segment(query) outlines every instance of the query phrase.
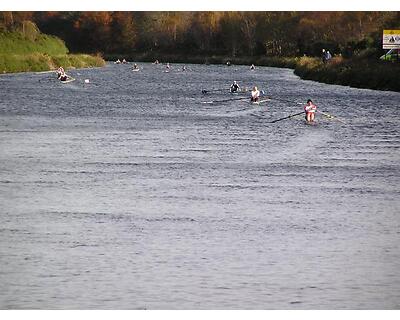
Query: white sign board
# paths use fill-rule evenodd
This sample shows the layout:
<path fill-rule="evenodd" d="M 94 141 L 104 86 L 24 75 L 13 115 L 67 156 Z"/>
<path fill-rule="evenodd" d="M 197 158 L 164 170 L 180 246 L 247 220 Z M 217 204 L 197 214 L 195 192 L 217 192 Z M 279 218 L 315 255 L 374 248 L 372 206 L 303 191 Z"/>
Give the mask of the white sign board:
<path fill-rule="evenodd" d="M 400 30 L 383 30 L 383 49 L 400 49 Z"/>

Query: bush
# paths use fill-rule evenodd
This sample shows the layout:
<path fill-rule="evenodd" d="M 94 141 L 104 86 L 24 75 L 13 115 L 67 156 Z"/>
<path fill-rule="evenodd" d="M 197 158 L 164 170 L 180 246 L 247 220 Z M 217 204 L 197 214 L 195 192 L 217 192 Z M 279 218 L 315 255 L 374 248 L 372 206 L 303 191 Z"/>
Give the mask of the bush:
<path fill-rule="evenodd" d="M 0 54 L 19 54 L 42 53 L 46 53 L 51 55 L 60 54 L 67 54 L 68 50 L 62 40 L 56 37 L 42 34 L 37 35 L 33 41 L 26 37 L 22 34 L 18 32 L 4 32 L 0 34 Z"/>
<path fill-rule="evenodd" d="M 0 33 L 0 73 L 11 72 L 38 71 L 42 71 L 54 69 L 61 65 L 67 68 L 80 68 L 87 67 L 104 66 L 105 62 L 99 55 L 95 56 L 85 55 L 81 54 L 67 55 L 68 51 L 63 41 L 56 37 L 43 34 L 37 29 L 36 25 L 30 22 L 24 22 L 21 32 L 4 32 Z"/>
<path fill-rule="evenodd" d="M 352 59 L 344 59 L 341 57 L 336 57 L 324 65 L 318 58 L 301 58 L 298 63 L 295 69 L 294 73 L 304 79 L 313 80 L 328 83 L 353 86 L 353 87 L 400 91 L 400 81 L 398 81 L 398 75 L 400 72 L 400 65 L 393 64 L 389 64 L 376 60 L 363 58 L 359 56 Z"/>

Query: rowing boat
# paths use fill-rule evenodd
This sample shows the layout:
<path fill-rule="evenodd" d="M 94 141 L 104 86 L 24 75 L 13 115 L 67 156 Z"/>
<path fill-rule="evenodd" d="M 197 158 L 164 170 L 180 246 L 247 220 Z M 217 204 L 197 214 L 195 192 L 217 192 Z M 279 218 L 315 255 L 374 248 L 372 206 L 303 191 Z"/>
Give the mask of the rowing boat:
<path fill-rule="evenodd" d="M 69 78 L 68 80 L 62 81 L 60 79 L 61 83 L 63 83 L 64 84 L 72 82 L 76 80 L 75 78 Z"/>
<path fill-rule="evenodd" d="M 269 101 L 271 99 L 264 99 L 266 100 L 252 101 L 249 103 L 253 104 L 258 105 L 265 102 Z"/>

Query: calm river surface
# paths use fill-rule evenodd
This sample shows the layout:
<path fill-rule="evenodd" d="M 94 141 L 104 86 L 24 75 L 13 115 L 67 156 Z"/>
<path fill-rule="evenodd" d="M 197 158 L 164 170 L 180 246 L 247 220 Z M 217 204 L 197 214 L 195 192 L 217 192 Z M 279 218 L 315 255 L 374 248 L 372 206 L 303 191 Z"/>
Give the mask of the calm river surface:
<path fill-rule="evenodd" d="M 163 65 L 139 64 L 140 72 L 132 72 L 129 65 L 108 64 L 105 68 L 70 71 L 77 80 L 68 84 L 57 82 L 53 73 L 0 75 L 0 309 L 368 309 L 400 309 L 400 94 L 330 85 L 301 80 L 288 69 L 262 68 L 250 71 L 248 66 L 222 66 L 188 65 L 186 72 L 180 71 L 181 65 L 172 65 L 172 71 L 165 74 Z M 243 87 L 256 85 L 274 99 L 255 107 L 244 100 L 207 104 L 201 102 L 242 97 L 223 92 L 201 93 L 202 89 L 228 88 L 234 79 Z M 339 117 L 344 123 L 317 115 L 317 125 L 306 125 L 302 116 L 271 124 L 272 120 L 302 111 L 302 105 L 309 97 L 321 110 Z"/>

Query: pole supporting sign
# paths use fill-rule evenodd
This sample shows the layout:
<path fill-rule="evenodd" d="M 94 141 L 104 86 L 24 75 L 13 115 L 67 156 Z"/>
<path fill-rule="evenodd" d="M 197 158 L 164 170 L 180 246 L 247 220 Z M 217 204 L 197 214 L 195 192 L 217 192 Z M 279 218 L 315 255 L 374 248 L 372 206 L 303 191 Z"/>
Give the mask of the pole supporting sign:
<path fill-rule="evenodd" d="M 383 30 L 383 49 L 400 49 L 400 30 Z"/>

